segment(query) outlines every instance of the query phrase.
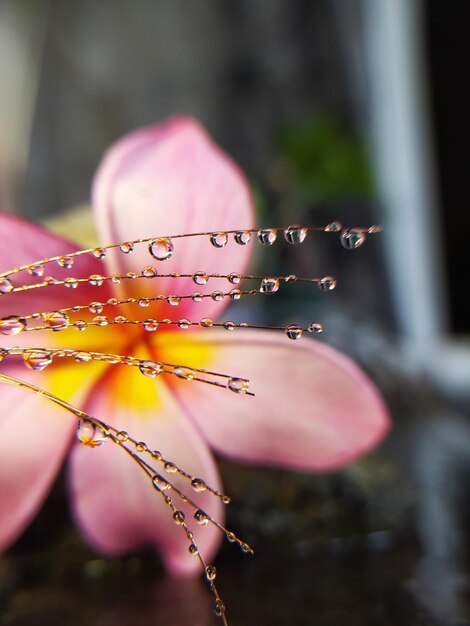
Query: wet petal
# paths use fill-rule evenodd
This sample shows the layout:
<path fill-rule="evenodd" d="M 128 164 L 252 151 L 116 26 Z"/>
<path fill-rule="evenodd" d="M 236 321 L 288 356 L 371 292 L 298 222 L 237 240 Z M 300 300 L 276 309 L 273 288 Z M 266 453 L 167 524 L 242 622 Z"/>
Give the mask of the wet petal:
<path fill-rule="evenodd" d="M 2 235 L 2 246 L 0 246 L 0 271 L 6 271 L 21 265 L 36 262 L 43 258 L 69 254 L 79 249 L 76 245 L 51 233 L 37 225 L 12 215 L 0 213 L 0 231 Z M 17 293 L 4 294 L 0 298 L 0 317 L 18 314 L 24 315 L 37 311 L 51 311 L 96 299 L 96 293 L 87 283 L 75 289 L 68 289 L 61 285 L 53 286 Z M 70 270 L 62 269 L 55 262 L 45 265 L 44 276 L 52 275 L 61 281 L 69 276 L 87 276 L 103 272 L 104 264 L 91 255 L 85 255 L 75 261 L 74 266 Z M 27 271 L 10 276 L 14 286 L 42 282 L 43 277 L 31 277 Z M 106 285 L 100 288 L 100 299 L 109 297 L 110 291 Z"/>
<path fill-rule="evenodd" d="M 383 400 L 374 385 L 349 358 L 330 347 L 315 340 L 304 339 L 294 344 L 282 336 L 254 331 L 233 338 L 213 330 L 211 335 L 193 334 L 186 337 L 185 364 L 250 379 L 250 390 L 256 393 L 255 398 L 223 390 L 216 390 L 204 384 L 177 382 L 175 389 L 183 405 L 214 449 L 231 457 L 255 463 L 278 465 L 305 470 L 328 470 L 342 466 L 376 446 L 389 430 L 389 416 Z M 162 357 L 171 362 L 183 345 L 176 336 L 170 339 L 161 334 L 159 349 Z"/>
<path fill-rule="evenodd" d="M 67 450 L 72 433 L 76 427 L 76 421 L 63 410 L 28 392 L 2 384 L 1 388 L 2 408 L 0 415 L 0 457 L 1 461 L 0 484 L 0 550 L 5 549 L 19 536 L 37 512 L 57 473 Z M 40 386 L 45 381 L 45 376 L 35 373 L 26 373 L 18 368 L 6 368 L 2 365 L 2 373 L 27 379 Z"/>
<path fill-rule="evenodd" d="M 106 243 L 184 233 L 253 228 L 254 213 L 251 195 L 245 178 L 239 169 L 211 139 L 200 125 L 190 118 L 179 117 L 170 119 L 165 123 L 134 132 L 119 141 L 108 150 L 97 172 L 93 188 L 93 202 L 102 239 Z M 156 261 L 150 256 L 146 244 L 130 254 L 117 253 L 113 262 L 115 271 L 138 271 L 148 265 L 155 265 L 160 273 L 180 272 L 193 274 L 198 271 L 218 273 L 244 272 L 250 257 L 252 245 L 238 246 L 230 235 L 228 244 L 222 249 L 213 248 L 207 236 L 174 240 L 174 255 L 169 260 Z M 197 287 L 188 279 L 152 279 L 146 291 L 154 293 L 187 294 L 196 290 L 206 293 L 228 286 L 225 280 L 213 279 L 204 288 Z M 218 315 L 226 302 L 203 301 L 197 304 L 188 299 L 177 308 L 179 317 L 201 317 Z M 164 305 L 160 308 L 162 317 L 174 315 L 174 308 Z"/>
<path fill-rule="evenodd" d="M 109 440 L 99 448 L 92 449 L 77 444 L 71 454 L 70 481 L 75 517 L 89 541 L 96 549 L 109 554 L 120 554 L 151 543 L 160 551 L 167 566 L 176 573 L 188 573 L 199 570 L 199 560 L 188 552 L 188 542 L 181 527 L 175 524 L 172 512 L 161 496 L 152 486 L 150 480 L 125 452 Z M 131 368 L 111 370 L 93 390 L 86 405 L 87 411 L 130 433 L 135 438 L 142 440 L 187 471 L 202 479 L 215 488 L 219 488 L 219 479 L 212 457 L 196 429 L 186 417 L 162 378 L 150 380 Z M 164 492 L 172 497 L 177 507 L 185 512 L 188 525 L 196 534 L 196 540 L 204 556 L 210 560 L 217 548 L 220 540 L 219 532 L 210 525 L 199 527 L 192 518 L 191 508 L 181 502 L 173 490 Z M 220 519 L 222 506 L 219 500 L 207 493 L 194 493 L 187 481 L 176 474 L 167 474 L 160 463 L 155 462 L 156 470 L 180 487 L 206 511 Z M 153 464 L 150 455 L 146 459 Z"/>

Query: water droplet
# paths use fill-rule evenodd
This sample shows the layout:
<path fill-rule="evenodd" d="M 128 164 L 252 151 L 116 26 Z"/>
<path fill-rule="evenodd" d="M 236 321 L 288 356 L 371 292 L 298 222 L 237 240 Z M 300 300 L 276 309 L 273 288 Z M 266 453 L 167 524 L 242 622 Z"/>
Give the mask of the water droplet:
<path fill-rule="evenodd" d="M 67 288 L 73 289 L 77 288 L 79 283 L 77 279 L 72 277 L 68 277 L 70 278 L 66 278 L 64 282 L 64 286 Z"/>
<path fill-rule="evenodd" d="M 188 329 L 191 325 L 191 324 L 190 320 L 184 319 L 180 319 L 177 324 L 180 329 Z"/>
<path fill-rule="evenodd" d="M 74 262 L 74 258 L 72 257 L 65 256 L 58 259 L 57 260 L 57 264 L 61 267 L 66 269 L 70 269 L 73 266 Z"/>
<path fill-rule="evenodd" d="M 326 276 L 321 278 L 318 282 L 318 287 L 321 291 L 325 291 L 325 292 L 334 290 L 336 286 L 336 281 L 333 277 L 329 276 Z"/>
<path fill-rule="evenodd" d="M 174 246 L 172 242 L 169 238 L 158 238 L 149 243 L 149 253 L 157 260 L 162 261 L 170 259 L 173 255 L 174 251 Z"/>
<path fill-rule="evenodd" d="M 231 498 L 230 497 L 226 495 L 222 495 L 221 498 L 222 503 L 226 504 L 230 504 L 231 500 Z"/>
<path fill-rule="evenodd" d="M 185 520 L 185 515 L 182 511 L 178 510 L 173 513 L 173 517 L 174 521 L 177 525 L 181 525 L 184 524 Z"/>
<path fill-rule="evenodd" d="M 151 332 L 155 332 L 158 328 L 158 321 L 152 318 L 147 318 L 143 323 L 143 327 L 146 331 Z"/>
<path fill-rule="evenodd" d="M 302 243 L 306 238 L 308 232 L 307 228 L 295 225 L 296 226 L 290 226 L 284 230 L 284 237 L 287 242 L 294 245 Z"/>
<path fill-rule="evenodd" d="M 69 321 L 69 316 L 64 312 L 60 311 L 56 311 L 44 315 L 43 317 L 45 325 L 55 331 L 59 331 L 65 329 Z"/>
<path fill-rule="evenodd" d="M 196 522 L 200 525 L 205 525 L 209 522 L 209 518 L 207 514 L 203 511 L 201 509 L 197 509 L 194 514 L 194 518 Z"/>
<path fill-rule="evenodd" d="M 259 291 L 262 293 L 269 294 L 277 292 L 279 289 L 279 280 L 276 278 L 264 278 L 261 282 Z"/>
<path fill-rule="evenodd" d="M 152 479 L 153 484 L 155 488 L 159 491 L 164 491 L 170 489 L 171 486 L 169 482 L 159 474 L 156 474 Z"/>
<path fill-rule="evenodd" d="M 191 297 L 194 302 L 201 302 L 203 299 L 203 294 L 202 294 L 199 292 L 194 292 Z"/>
<path fill-rule="evenodd" d="M 97 275 L 91 275 L 88 280 L 89 284 L 93 286 L 100 286 L 103 284 L 103 280 L 104 280 L 103 276 L 99 275 L 95 274 Z"/>
<path fill-rule="evenodd" d="M 219 232 L 217 233 L 212 233 L 210 236 L 210 240 L 211 244 L 217 248 L 221 248 L 225 246 L 226 245 L 228 241 L 228 237 L 226 233 L 224 232 Z"/>
<path fill-rule="evenodd" d="M 307 327 L 307 331 L 314 334 L 318 334 L 323 332 L 323 325 L 317 322 L 313 322 Z"/>
<path fill-rule="evenodd" d="M 178 377 L 182 379 L 191 380 L 195 377 L 195 373 L 192 369 L 184 367 L 176 366 L 178 367 L 173 368 L 172 373 Z"/>
<path fill-rule="evenodd" d="M 97 447 L 103 444 L 108 438 L 108 434 L 101 428 L 90 421 L 85 419 L 78 421 L 77 437 L 81 443 L 89 447 Z"/>
<path fill-rule="evenodd" d="M 211 294 L 211 298 L 215 301 L 220 301 L 222 300 L 224 296 L 223 292 L 219 291 L 215 291 Z"/>
<path fill-rule="evenodd" d="M 134 244 L 131 242 L 124 242 L 126 243 L 122 243 L 119 247 L 121 251 L 122 252 L 126 254 L 127 254 L 133 251 L 134 247 Z"/>
<path fill-rule="evenodd" d="M 214 605 L 214 611 L 216 615 L 220 617 L 221 616 L 225 614 L 226 608 L 224 603 L 220 597 L 219 597 L 215 600 Z"/>
<path fill-rule="evenodd" d="M 172 306 L 179 306 L 180 302 L 181 302 L 181 298 L 177 296 L 172 295 L 167 297 L 167 303 Z"/>
<path fill-rule="evenodd" d="M 303 330 L 300 326 L 296 325 L 291 325 L 286 327 L 285 331 L 288 338 L 293 340 L 297 340 L 301 338 L 303 331 Z"/>
<path fill-rule="evenodd" d="M 128 322 L 128 318 L 126 316 L 120 315 L 118 315 L 113 318 L 113 322 L 116 324 L 124 324 Z"/>
<path fill-rule="evenodd" d="M 366 238 L 366 233 L 360 229 L 354 228 L 344 230 L 341 234 L 340 240 L 342 245 L 345 249 L 352 250 L 359 248 L 365 242 Z"/>
<path fill-rule="evenodd" d="M 52 355 L 47 352 L 39 350 L 35 351 L 26 352 L 23 356 L 23 361 L 26 366 L 31 369 L 36 371 L 40 371 L 44 369 L 52 363 Z"/>
<path fill-rule="evenodd" d="M 239 378 L 230 378 L 227 383 L 227 388 L 236 393 L 246 393 L 249 387 L 249 381 L 245 379 Z"/>
<path fill-rule="evenodd" d="M 161 461 L 162 459 L 162 455 L 160 451 L 156 450 L 155 450 L 151 452 L 151 456 L 157 460 L 157 461 Z"/>
<path fill-rule="evenodd" d="M 241 297 L 241 291 L 238 289 L 234 289 L 229 292 L 229 295 L 232 300 L 239 300 Z"/>
<path fill-rule="evenodd" d="M 85 362 L 89 362 L 92 358 L 91 354 L 87 352 L 81 351 L 74 353 L 74 357 L 75 361 L 83 363 Z"/>
<path fill-rule="evenodd" d="M 129 434 L 125 431 L 119 431 L 116 436 L 119 441 L 124 443 L 124 442 L 128 441 L 129 437 Z"/>
<path fill-rule="evenodd" d="M 102 312 L 104 304 L 100 302 L 92 302 L 88 307 L 89 312 L 93 314 L 99 314 Z"/>
<path fill-rule="evenodd" d="M 87 328 L 88 324 L 83 320 L 78 320 L 73 323 L 73 328 L 78 331 L 80 332 L 85 330 Z"/>
<path fill-rule="evenodd" d="M 128 272 L 125 274 L 125 278 L 130 279 L 132 280 L 137 278 L 137 274 L 134 272 Z"/>
<path fill-rule="evenodd" d="M 188 548 L 189 553 L 192 555 L 197 555 L 199 551 L 197 546 L 195 543 L 191 543 Z"/>
<path fill-rule="evenodd" d="M 231 273 L 228 277 L 228 281 L 233 284 L 239 284 L 241 280 L 241 276 L 239 274 L 235 273 Z"/>
<path fill-rule="evenodd" d="M 367 233 L 368 232 L 370 234 L 374 234 L 379 233 L 383 231 L 383 227 L 379 225 L 371 225 L 368 229 Z"/>
<path fill-rule="evenodd" d="M 161 363 L 155 361 L 151 361 L 145 360 L 147 361 L 141 361 L 139 365 L 139 369 L 141 373 L 145 376 L 150 378 L 154 378 L 158 375 L 163 371 L 163 367 Z"/>
<path fill-rule="evenodd" d="M 203 327 L 208 328 L 213 326 L 213 320 L 212 320 L 209 318 L 204 318 L 200 320 L 199 324 Z"/>
<path fill-rule="evenodd" d="M 224 321 L 223 327 L 228 331 L 232 331 L 236 328 L 236 324 L 232 321 L 226 321 L 225 323 Z"/>
<path fill-rule="evenodd" d="M 150 300 L 147 298 L 140 298 L 137 303 L 139 307 L 144 308 L 148 307 L 150 303 Z"/>
<path fill-rule="evenodd" d="M 58 279 L 56 277 L 52 276 L 47 276 L 44 278 L 44 282 L 49 285 L 53 285 L 57 283 L 58 281 Z"/>
<path fill-rule="evenodd" d="M 164 468 L 166 472 L 171 473 L 176 473 L 178 469 L 174 463 L 170 462 L 166 462 L 164 465 Z"/>
<path fill-rule="evenodd" d="M 105 326 L 108 324 L 108 320 L 106 316 L 95 316 L 92 320 L 93 323 L 99 326 Z"/>
<path fill-rule="evenodd" d="M 193 276 L 193 280 L 196 284 L 200 285 L 204 285 L 208 282 L 209 278 L 208 274 L 204 272 L 196 272 Z"/>
<path fill-rule="evenodd" d="M 240 545 L 241 550 L 245 553 L 248 554 L 253 554 L 253 550 L 250 545 L 244 542 L 243 541 Z"/>
<path fill-rule="evenodd" d="M 340 232 L 342 228 L 342 224 L 338 221 L 334 221 L 330 223 L 325 227 L 324 232 Z"/>
<path fill-rule="evenodd" d="M 216 578 L 217 574 L 217 571 L 214 565 L 207 565 L 205 569 L 206 576 L 208 580 L 212 581 Z"/>
<path fill-rule="evenodd" d="M 44 275 L 44 270 L 45 272 L 44 266 L 40 264 L 36 265 L 32 265 L 28 270 L 29 274 L 33 276 L 40 277 Z"/>
<path fill-rule="evenodd" d="M 205 491 L 207 488 L 205 481 L 199 478 L 193 478 L 191 481 L 191 486 L 193 490 L 199 493 Z"/>
<path fill-rule="evenodd" d="M 229 532 L 226 533 L 226 537 L 229 542 L 232 543 L 236 542 L 237 539 L 235 534 L 234 533 L 229 531 Z"/>
<path fill-rule="evenodd" d="M 146 277 L 147 278 L 151 278 L 157 276 L 158 273 L 156 269 L 152 266 L 147 266 L 142 269 L 142 276 Z"/>
<path fill-rule="evenodd" d="M 273 245 L 277 237 L 277 233 L 276 229 L 263 229 L 258 231 L 257 235 L 260 243 L 267 246 Z"/>
<path fill-rule="evenodd" d="M 116 274 L 112 276 L 111 280 L 113 284 L 117 284 L 118 285 L 121 283 L 122 277 L 120 274 Z"/>
<path fill-rule="evenodd" d="M 16 316 L 9 316 L 4 318 L 0 319 L 0 333 L 6 335 L 11 336 L 16 335 L 23 331 L 26 327 L 26 320 L 20 317 Z"/>
<path fill-rule="evenodd" d="M 5 294 L 11 292 L 14 288 L 14 287 L 11 281 L 7 278 L 3 278 L 1 279 L 0 280 L 0 294 Z"/>
<path fill-rule="evenodd" d="M 95 258 L 101 259 L 105 257 L 106 255 L 106 249 L 104 248 L 97 248 L 93 250 L 92 253 Z"/>
<path fill-rule="evenodd" d="M 234 233 L 234 239 L 237 244 L 241 245 L 245 245 L 249 243 L 251 239 L 251 232 L 246 230 L 244 231 L 238 231 Z"/>

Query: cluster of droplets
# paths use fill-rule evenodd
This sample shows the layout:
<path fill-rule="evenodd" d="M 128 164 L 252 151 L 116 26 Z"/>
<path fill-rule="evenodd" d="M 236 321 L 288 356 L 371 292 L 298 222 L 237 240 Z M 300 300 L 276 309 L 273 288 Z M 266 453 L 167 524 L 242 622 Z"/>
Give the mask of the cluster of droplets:
<path fill-rule="evenodd" d="M 0 297 L 35 289 L 64 287 L 69 290 L 77 289 L 82 283 L 98 289 L 107 283 L 118 285 L 127 281 L 141 281 L 142 285 L 158 284 L 161 279 L 188 279 L 197 287 L 194 292 L 181 294 L 155 293 L 138 297 L 98 299 L 53 311 L 40 311 L 25 315 L 10 315 L 0 319 L 0 335 L 12 337 L 25 332 L 46 330 L 60 332 L 69 329 L 83 331 L 90 327 L 105 327 L 111 325 L 135 325 L 150 333 L 171 325 L 183 331 L 196 327 L 205 329 L 218 328 L 231 332 L 241 329 L 282 330 L 288 339 L 298 340 L 306 333 L 317 334 L 322 332 L 323 326 L 316 320 L 305 327 L 294 323 L 284 326 L 259 326 L 229 320 L 218 322 L 206 317 L 196 321 L 185 318 L 173 319 L 148 316 L 144 319 L 137 319 L 128 311 L 146 309 L 158 302 L 177 308 L 186 298 L 198 303 L 208 299 L 218 302 L 227 299 L 236 301 L 248 296 L 276 294 L 285 284 L 298 283 L 314 284 L 321 292 L 331 292 L 337 285 L 334 277 L 304 278 L 292 274 L 285 276 L 267 276 L 209 273 L 203 270 L 192 273 L 162 273 L 153 264 L 146 265 L 137 272 L 116 273 L 109 275 L 105 272 L 82 277 L 62 273 L 77 267 L 76 260 L 85 254 L 105 262 L 110 251 L 129 256 L 140 245 L 147 246 L 149 256 L 156 265 L 173 257 L 177 240 L 189 237 L 208 237 L 210 244 L 217 249 L 225 248 L 232 239 L 236 245 L 245 246 L 254 240 L 263 246 L 271 246 L 281 239 L 291 245 L 303 244 L 311 230 L 339 234 L 341 245 L 348 250 L 358 249 L 365 242 L 367 235 L 380 232 L 381 227 L 343 228 L 339 222 L 332 222 L 324 227 L 307 227 L 295 225 L 284 228 L 267 228 L 199 233 L 139 239 L 47 258 L 0 273 Z M 78 418 L 78 439 L 84 445 L 96 449 L 109 440 L 125 451 L 148 477 L 153 487 L 169 508 L 174 521 L 184 532 L 189 543 L 187 551 L 199 559 L 214 598 L 215 612 L 226 625 L 225 606 L 214 583 L 217 574 L 215 566 L 206 563 L 198 547 L 194 534 L 187 525 L 186 513 L 175 504 L 179 499 L 192 513 L 193 521 L 200 526 L 211 524 L 217 527 L 230 543 L 236 543 L 244 553 L 253 553 L 252 548 L 216 520 L 195 501 L 196 495 L 207 491 L 227 505 L 231 499 L 209 486 L 202 478 L 193 476 L 162 456 L 159 451 L 150 449 L 145 442 L 135 440 L 128 434 L 89 415 L 52 394 L 0 372 L 0 381 L 40 395 L 61 406 Z M 250 381 L 245 378 L 182 365 L 115 354 L 71 349 L 0 347 L 0 362 L 7 358 L 21 358 L 26 367 L 35 371 L 42 371 L 58 359 L 72 359 L 79 364 L 95 361 L 135 367 L 147 378 L 153 379 L 166 373 L 182 380 L 201 382 L 226 389 L 237 394 L 254 395 L 249 389 Z M 203 293 L 209 282 L 225 280 L 229 288 L 217 288 L 209 293 Z M 29 280 L 21 284 L 12 281 L 12 277 L 24 271 L 37 282 Z M 173 474 L 187 482 L 192 497 L 175 484 Z M 256 286 L 242 289 L 238 286 L 243 281 L 244 285 L 256 280 Z M 112 309 L 126 306 L 126 315 Z M 61 271 L 54 276 L 54 265 Z"/>

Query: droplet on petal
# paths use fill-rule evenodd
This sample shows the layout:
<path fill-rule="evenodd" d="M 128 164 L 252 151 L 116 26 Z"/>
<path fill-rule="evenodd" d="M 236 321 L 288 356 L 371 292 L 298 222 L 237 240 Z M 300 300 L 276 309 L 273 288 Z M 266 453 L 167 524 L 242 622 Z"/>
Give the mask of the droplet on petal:
<path fill-rule="evenodd" d="M 188 548 L 189 553 L 192 555 L 197 555 L 199 552 L 197 545 L 195 543 L 191 543 Z"/>
<path fill-rule="evenodd" d="M 276 278 L 264 278 L 261 282 L 259 292 L 269 294 L 277 292 L 279 289 L 279 280 Z"/>
<path fill-rule="evenodd" d="M 23 331 L 26 327 L 26 320 L 18 316 L 10 316 L 0 319 L 0 333 L 6 335 L 11 336 L 16 335 Z"/>
<path fill-rule="evenodd" d="M 52 355 L 44 351 L 38 350 L 24 353 L 23 357 L 23 361 L 26 366 L 31 369 L 36 371 L 40 371 L 44 369 L 52 363 Z"/>
<path fill-rule="evenodd" d="M 104 248 L 94 248 L 96 249 L 92 250 L 92 255 L 96 258 L 101 259 L 105 257 L 106 255 L 106 249 Z"/>
<path fill-rule="evenodd" d="M 203 327 L 208 328 L 213 326 L 213 320 L 212 320 L 209 318 L 204 318 L 200 320 L 199 324 Z"/>
<path fill-rule="evenodd" d="M 144 308 L 148 307 L 150 303 L 150 300 L 147 298 L 140 298 L 137 303 L 139 307 Z"/>
<path fill-rule="evenodd" d="M 14 288 L 14 287 L 11 281 L 7 278 L 3 278 L 1 279 L 0 280 L 0 294 L 5 294 L 11 292 Z"/>
<path fill-rule="evenodd" d="M 227 383 L 227 388 L 236 393 L 246 393 L 249 387 L 249 381 L 245 379 L 239 378 L 230 378 Z"/>
<path fill-rule="evenodd" d="M 64 286 L 67 288 L 73 289 L 77 288 L 79 283 L 77 279 L 72 277 L 67 277 L 64 282 Z"/>
<path fill-rule="evenodd" d="M 228 241 L 228 237 L 226 233 L 224 232 L 220 232 L 216 233 L 212 233 L 210 236 L 210 241 L 213 246 L 217 248 L 222 248 L 226 245 Z"/>
<path fill-rule="evenodd" d="M 102 312 L 103 308 L 103 303 L 99 302 L 92 302 L 88 307 L 89 312 L 93 314 L 99 314 Z"/>
<path fill-rule="evenodd" d="M 140 372 L 145 376 L 150 378 L 154 378 L 158 375 L 163 371 L 163 367 L 161 363 L 155 361 L 151 361 L 145 360 L 147 361 L 141 361 L 139 368 Z"/>
<path fill-rule="evenodd" d="M 169 482 L 159 474 L 157 474 L 153 477 L 152 481 L 155 488 L 159 491 L 164 491 L 170 489 L 171 486 Z"/>
<path fill-rule="evenodd" d="M 241 280 L 241 276 L 239 274 L 235 273 L 231 273 L 228 277 L 228 281 L 232 284 L 239 284 Z"/>
<path fill-rule="evenodd" d="M 114 317 L 113 322 L 117 324 L 124 324 L 128 322 L 128 318 L 126 316 L 120 315 L 118 315 Z"/>
<path fill-rule="evenodd" d="M 209 278 L 207 273 L 203 272 L 196 272 L 193 276 L 193 280 L 196 284 L 200 285 L 204 285 L 208 282 Z"/>
<path fill-rule="evenodd" d="M 127 254 L 133 251 L 134 247 L 133 243 L 129 242 L 125 242 L 119 246 L 121 252 Z"/>
<path fill-rule="evenodd" d="M 287 326 L 285 330 L 286 334 L 289 339 L 296 340 L 300 339 L 303 333 L 303 329 L 300 326 L 296 325 L 289 325 L 291 326 Z"/>
<path fill-rule="evenodd" d="M 234 235 L 234 239 L 237 244 L 241 245 L 245 245 L 249 243 L 251 239 L 251 232 L 246 230 L 244 231 L 237 231 Z"/>
<path fill-rule="evenodd" d="M 59 331 L 65 329 L 69 322 L 69 316 L 65 312 L 57 311 L 46 314 L 43 316 L 45 325 L 55 331 Z"/>
<path fill-rule="evenodd" d="M 345 249 L 351 250 L 359 248 L 365 242 L 366 238 L 366 233 L 360 229 L 354 228 L 344 230 L 341 234 L 340 240 L 342 245 Z"/>
<path fill-rule="evenodd" d="M 299 226 L 290 226 L 284 230 L 284 237 L 287 242 L 294 245 L 302 243 L 306 239 L 307 233 L 307 228 Z"/>
<path fill-rule="evenodd" d="M 191 324 L 190 320 L 186 319 L 182 319 L 178 321 L 178 324 L 177 324 L 180 329 L 188 329 L 191 325 Z"/>
<path fill-rule="evenodd" d="M 191 380 L 195 377 L 195 373 L 192 369 L 178 366 L 172 369 L 173 374 L 182 379 Z"/>
<path fill-rule="evenodd" d="M 273 245 L 277 238 L 277 233 L 276 229 L 260 229 L 257 234 L 259 242 L 264 245 L 268 246 Z"/>
<path fill-rule="evenodd" d="M 233 331 L 236 327 L 236 324 L 232 321 L 225 321 L 223 325 L 224 328 L 229 331 Z"/>
<path fill-rule="evenodd" d="M 177 510 L 173 513 L 173 517 L 174 521 L 177 525 L 182 525 L 185 521 L 185 513 L 184 515 L 183 511 Z"/>
<path fill-rule="evenodd" d="M 149 243 L 149 253 L 157 260 L 162 261 L 167 260 L 171 258 L 174 252 L 174 246 L 172 242 L 169 238 L 158 238 Z"/>
<path fill-rule="evenodd" d="M 215 291 L 211 294 L 211 298 L 215 301 L 220 301 L 222 300 L 224 296 L 223 292 L 219 291 Z"/>
<path fill-rule="evenodd" d="M 77 436 L 78 440 L 83 444 L 89 447 L 97 447 L 103 444 L 108 438 L 108 434 L 101 428 L 90 421 L 85 419 L 78 421 Z"/>
<path fill-rule="evenodd" d="M 179 470 L 178 469 L 174 463 L 170 462 L 166 462 L 164 465 L 164 469 L 169 473 L 175 473 Z"/>
<path fill-rule="evenodd" d="M 105 326 L 108 324 L 108 320 L 106 316 L 97 316 L 93 318 L 92 322 L 95 324 L 99 326 Z"/>
<path fill-rule="evenodd" d="M 181 302 L 181 298 L 177 296 L 168 296 L 167 299 L 167 303 L 172 306 L 179 306 L 180 302 Z"/>
<path fill-rule="evenodd" d="M 203 299 L 203 294 L 202 294 L 199 292 L 194 292 L 191 297 L 194 302 L 201 302 Z"/>
<path fill-rule="evenodd" d="M 325 292 L 334 290 L 336 286 L 336 281 L 333 277 L 327 276 L 325 276 L 318 281 L 318 287 L 321 291 L 325 291 Z"/>
<path fill-rule="evenodd" d="M 232 300 L 239 300 L 241 297 L 241 291 L 238 289 L 234 289 L 229 292 L 229 295 Z"/>

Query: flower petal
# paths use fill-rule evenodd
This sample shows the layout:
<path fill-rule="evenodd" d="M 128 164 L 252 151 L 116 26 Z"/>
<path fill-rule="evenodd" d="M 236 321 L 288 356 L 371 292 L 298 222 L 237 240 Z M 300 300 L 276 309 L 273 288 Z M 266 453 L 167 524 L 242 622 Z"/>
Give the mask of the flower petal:
<path fill-rule="evenodd" d="M 188 544 L 183 529 L 175 524 L 170 507 L 164 503 L 162 495 L 153 488 L 149 479 L 123 450 L 109 441 L 97 450 L 77 445 L 71 453 L 70 478 L 74 512 L 77 520 L 91 544 L 98 550 L 111 554 L 121 553 L 152 543 L 161 553 L 170 570 L 177 573 L 191 573 L 200 567 L 198 558 L 188 553 Z M 218 489 L 219 479 L 212 457 L 196 429 L 186 417 L 162 378 L 152 381 L 147 379 L 132 368 L 119 368 L 108 373 L 93 390 L 86 405 L 87 412 L 109 421 L 113 426 L 127 431 L 134 437 L 161 451 L 165 457 Z M 194 531 L 197 544 L 206 558 L 210 559 L 217 549 L 221 534 L 210 525 L 199 528 L 192 518 L 193 510 L 181 501 L 174 490 L 164 492 L 171 496 L 177 508 L 185 512 L 189 529 Z M 167 474 L 161 465 L 146 454 L 146 460 L 197 502 L 198 506 L 219 519 L 222 514 L 220 501 L 209 493 L 193 493 L 188 481 L 177 474 Z"/>
<path fill-rule="evenodd" d="M 78 250 L 76 245 L 51 233 L 35 224 L 5 213 L 0 213 L 0 231 L 2 235 L 2 246 L 0 246 L 0 271 L 4 272 L 24 264 L 33 263 L 47 257 L 69 254 Z M 2 295 L 0 299 L 0 317 L 11 315 L 26 315 L 36 311 L 52 311 L 82 302 L 86 303 L 97 298 L 92 287 L 85 283 L 74 289 L 67 289 L 62 285 L 52 286 Z M 102 262 L 90 255 L 84 255 L 77 259 L 72 269 L 68 270 L 59 267 L 55 262 L 45 265 L 45 276 L 52 275 L 61 281 L 69 276 L 87 277 L 92 274 L 102 274 L 104 266 Z M 42 282 L 43 278 L 33 277 L 25 271 L 11 276 L 14 286 Z M 100 289 L 100 299 L 106 299 L 110 294 L 108 287 L 104 284 Z"/>
<path fill-rule="evenodd" d="M 18 537 L 36 513 L 51 485 L 66 453 L 72 433 L 76 427 L 76 421 L 62 409 L 49 403 L 35 395 L 8 385 L 1 384 L 2 410 L 0 414 L 0 457 L 1 461 L 0 484 L 0 550 L 5 549 Z M 2 373 L 27 379 L 39 386 L 44 382 L 44 375 L 32 372 L 26 373 L 16 368 L 3 368 Z"/>
<path fill-rule="evenodd" d="M 210 370 L 250 379 L 250 390 L 256 393 L 255 398 L 226 391 L 217 391 L 207 385 L 180 381 L 175 388 L 182 403 L 209 443 L 219 452 L 235 458 L 255 463 L 278 465 L 305 470 L 329 470 L 342 466 L 376 446 L 388 431 L 389 417 L 383 400 L 374 385 L 358 367 L 347 357 L 319 341 L 306 339 L 294 344 L 284 337 L 258 331 L 247 331 L 246 336 L 229 337 L 213 329 L 211 336 L 193 333 L 179 342 L 177 336 L 169 339 L 162 334 L 158 348 L 162 359 L 172 362 L 184 342 L 186 349 L 185 365 L 206 368 Z"/>
<path fill-rule="evenodd" d="M 139 238 L 157 237 L 194 232 L 211 232 L 252 228 L 254 223 L 253 203 L 247 182 L 240 170 L 212 140 L 197 122 L 189 118 L 177 117 L 160 124 L 134 132 L 120 140 L 108 150 L 97 172 L 93 187 L 93 203 L 100 233 L 104 243 L 114 243 Z M 198 271 L 227 274 L 234 272 L 244 273 L 251 253 L 251 244 L 239 247 L 230 236 L 227 246 L 222 249 L 214 249 L 207 236 L 173 240 L 174 256 L 164 262 L 154 261 L 144 244 L 129 255 L 118 254 L 112 260 L 114 272 L 139 271 L 145 266 L 154 265 L 162 275 L 173 272 L 193 274 Z M 207 286 L 195 289 L 190 279 L 152 279 L 152 291 L 165 294 L 189 294 L 196 290 L 206 294 L 219 289 L 227 290 L 227 282 L 214 278 Z M 178 310 L 178 316 L 216 316 L 222 309 L 227 301 L 217 302 L 207 299 L 196 305 L 190 300 L 183 301 Z M 174 315 L 175 309 L 163 304 L 160 311 L 163 317 Z"/>

